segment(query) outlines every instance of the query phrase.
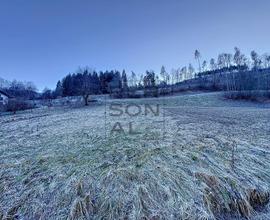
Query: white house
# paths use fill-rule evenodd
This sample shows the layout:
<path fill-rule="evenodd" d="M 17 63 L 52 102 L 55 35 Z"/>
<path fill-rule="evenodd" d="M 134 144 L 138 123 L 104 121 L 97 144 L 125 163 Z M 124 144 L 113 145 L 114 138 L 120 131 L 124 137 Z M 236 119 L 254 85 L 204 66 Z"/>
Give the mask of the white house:
<path fill-rule="evenodd" d="M 0 105 L 6 105 L 8 102 L 9 98 L 11 98 L 7 93 L 1 90 L 0 91 Z"/>

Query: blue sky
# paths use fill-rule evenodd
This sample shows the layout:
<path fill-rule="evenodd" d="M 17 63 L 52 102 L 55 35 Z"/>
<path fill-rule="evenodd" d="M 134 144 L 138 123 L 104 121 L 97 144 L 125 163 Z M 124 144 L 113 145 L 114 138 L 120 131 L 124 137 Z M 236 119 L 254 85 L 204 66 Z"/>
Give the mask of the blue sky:
<path fill-rule="evenodd" d="M 195 65 L 193 54 L 195 49 L 199 49 L 204 59 L 208 60 L 212 57 L 216 58 L 219 52 L 233 52 L 234 46 L 238 46 L 247 54 L 254 49 L 259 53 L 270 52 L 270 31 L 269 27 L 270 15 L 270 1 L 266 0 L 141 0 L 0 0 L 0 77 L 10 80 L 16 79 L 20 80 L 33 81 L 41 91 L 46 86 L 53 89 L 57 81 L 70 72 L 76 71 L 79 66 L 88 66 L 97 70 L 116 69 L 125 69 L 129 72 L 132 70 L 139 74 L 143 73 L 147 69 L 160 70 L 161 65 L 165 65 L 168 70 L 186 65 L 191 61 Z"/>

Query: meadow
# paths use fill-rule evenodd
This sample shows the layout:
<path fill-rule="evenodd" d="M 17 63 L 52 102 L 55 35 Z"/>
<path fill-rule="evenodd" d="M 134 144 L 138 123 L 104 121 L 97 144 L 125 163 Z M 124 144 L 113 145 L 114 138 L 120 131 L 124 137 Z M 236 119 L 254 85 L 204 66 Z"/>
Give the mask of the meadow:
<path fill-rule="evenodd" d="M 225 100 L 220 92 L 214 93 L 190 93 L 168 97 L 137 99 L 103 99 L 86 107 L 61 107 L 41 108 L 0 116 L 0 219 L 206 219 L 269 219 L 270 175 L 270 105 L 243 101 Z M 159 107 L 159 114 L 145 113 L 145 104 Z M 120 103 L 123 113 L 113 116 L 111 106 Z M 120 124 L 122 129 L 112 132 L 115 123 Z M 127 105 L 132 106 L 128 109 L 135 114 L 126 114 L 125 109 Z M 137 114 L 139 108 L 133 106 L 141 106 L 142 110 Z M 133 132 L 129 132 L 131 123 Z"/>

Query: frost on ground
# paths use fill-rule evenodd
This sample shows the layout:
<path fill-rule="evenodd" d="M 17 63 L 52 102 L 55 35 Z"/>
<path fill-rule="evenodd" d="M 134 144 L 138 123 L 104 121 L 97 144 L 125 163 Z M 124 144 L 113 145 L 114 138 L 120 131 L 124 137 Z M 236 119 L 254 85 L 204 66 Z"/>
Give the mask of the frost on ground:
<path fill-rule="evenodd" d="M 111 100 L 87 107 L 70 109 L 66 108 L 38 109 L 17 114 L 0 116 L 0 219 L 152 219 L 231 219 L 236 218 L 269 219 L 270 165 L 270 108 L 252 103 L 224 101 L 219 93 L 206 93 L 160 98 L 133 100 Z M 132 103 L 143 107 L 146 104 L 160 104 L 160 113 L 157 117 L 152 114 L 142 114 L 132 117 L 126 114 L 117 117 L 111 116 L 109 107 L 113 102 L 125 106 Z M 110 133 L 111 129 L 116 122 L 120 123 L 126 132 L 129 122 L 133 123 L 136 134 Z"/>

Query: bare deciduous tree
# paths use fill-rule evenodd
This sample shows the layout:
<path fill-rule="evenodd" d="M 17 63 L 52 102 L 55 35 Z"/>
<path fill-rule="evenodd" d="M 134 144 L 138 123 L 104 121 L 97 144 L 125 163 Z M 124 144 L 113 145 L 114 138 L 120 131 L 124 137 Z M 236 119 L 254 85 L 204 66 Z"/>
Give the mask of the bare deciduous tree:
<path fill-rule="evenodd" d="M 236 47 L 234 48 L 235 52 L 233 58 L 235 65 L 239 68 L 244 65 L 246 65 L 247 58 L 246 58 L 244 54 L 243 55 L 238 47 Z"/>
<path fill-rule="evenodd" d="M 194 54 L 196 61 L 197 59 L 198 64 L 199 72 L 201 72 L 201 67 L 200 60 L 201 56 L 200 52 L 196 49 Z"/>
<path fill-rule="evenodd" d="M 270 66 L 270 55 L 266 53 L 262 55 L 263 64 L 264 68 L 269 68 Z"/>
<path fill-rule="evenodd" d="M 202 64 L 202 71 L 206 71 L 207 69 L 207 61 L 205 59 Z"/>
<path fill-rule="evenodd" d="M 260 66 L 262 62 L 258 54 L 258 53 L 253 50 L 252 52 L 251 50 L 251 57 L 253 64 L 253 68 L 256 69 L 260 68 Z"/>
<path fill-rule="evenodd" d="M 162 79 L 163 82 L 167 84 L 168 84 L 170 80 L 170 76 L 169 75 L 166 71 L 165 67 L 163 66 L 162 65 L 160 75 Z"/>
<path fill-rule="evenodd" d="M 216 62 L 215 64 L 215 60 L 216 59 L 212 58 L 210 60 L 210 68 L 212 71 L 216 69 L 217 67 Z"/>
<path fill-rule="evenodd" d="M 183 79 L 183 80 L 187 80 L 188 78 L 187 71 L 187 67 L 183 67 L 183 69 L 182 67 L 180 71 Z"/>
<path fill-rule="evenodd" d="M 188 78 L 190 79 L 194 77 L 194 71 L 195 71 L 193 66 L 191 65 L 193 64 L 189 64 L 188 69 Z"/>

